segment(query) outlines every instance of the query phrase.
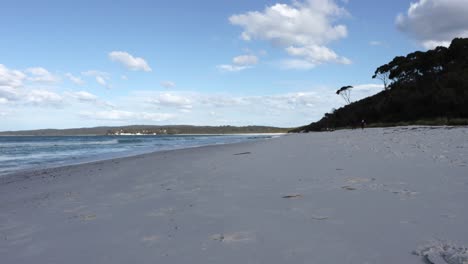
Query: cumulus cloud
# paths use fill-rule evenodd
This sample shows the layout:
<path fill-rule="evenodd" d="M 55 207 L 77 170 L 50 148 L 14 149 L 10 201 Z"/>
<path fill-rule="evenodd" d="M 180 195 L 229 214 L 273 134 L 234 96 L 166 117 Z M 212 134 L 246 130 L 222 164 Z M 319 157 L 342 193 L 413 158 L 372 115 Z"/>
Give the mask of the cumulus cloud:
<path fill-rule="evenodd" d="M 59 81 L 58 77 L 54 75 L 44 68 L 40 67 L 32 67 L 34 68 L 29 68 L 25 71 L 31 75 L 29 77 L 28 75 L 28 80 L 35 82 L 48 83 L 55 83 Z"/>
<path fill-rule="evenodd" d="M 350 60 L 337 54 L 326 46 L 329 43 L 347 37 L 347 28 L 345 25 L 336 23 L 337 19 L 343 18 L 348 15 L 347 11 L 343 8 L 338 6 L 333 0 L 307 0 L 304 2 L 294 1 L 291 5 L 285 4 L 276 4 L 265 8 L 264 12 L 253 11 L 242 14 L 234 15 L 229 18 L 230 23 L 242 27 L 241 38 L 247 41 L 258 39 L 268 41 L 275 46 L 284 47 L 290 55 L 297 56 L 315 66 L 327 62 L 331 62 L 349 64 Z M 299 50 L 302 52 L 294 52 Z"/>
<path fill-rule="evenodd" d="M 410 36 L 415 39 L 423 46 L 428 49 L 434 48 L 437 46 L 448 46 L 453 38 L 460 37 L 468 37 L 468 5 L 467 0 L 420 0 L 410 4 L 409 8 L 405 14 L 399 14 L 396 19 L 396 24 L 399 30 L 406 33 Z"/>
<path fill-rule="evenodd" d="M 249 68 L 258 63 L 259 60 L 257 56 L 253 55 L 239 55 L 241 56 L 237 56 L 232 59 L 232 64 L 228 64 L 218 65 L 217 68 L 222 71 L 227 72 L 235 72 L 244 70 Z"/>
<path fill-rule="evenodd" d="M 170 81 L 163 81 L 162 83 L 161 81 L 161 86 L 165 88 L 175 88 L 176 86 L 176 84 L 174 82 Z"/>
<path fill-rule="evenodd" d="M 109 57 L 111 61 L 118 62 L 120 63 L 130 70 L 135 71 L 143 71 L 148 72 L 152 71 L 152 70 L 148 64 L 144 59 L 139 57 L 135 57 L 128 53 L 123 51 L 113 51 L 109 53 Z"/>
<path fill-rule="evenodd" d="M 69 80 L 78 85 L 83 85 L 84 83 L 84 82 L 80 77 L 74 76 L 74 75 L 70 73 L 66 73 L 65 75 Z"/>
<path fill-rule="evenodd" d="M 26 79 L 26 75 L 22 72 L 18 70 L 12 70 L 8 68 L 2 64 L 0 64 L 0 86 L 13 87 L 19 87 L 23 85 L 23 81 Z"/>
<path fill-rule="evenodd" d="M 5 103 L 9 102 L 14 103 L 17 105 L 32 105 L 36 106 L 47 107 L 51 106 L 54 107 L 61 106 L 63 103 L 63 97 L 57 93 L 50 91 L 42 89 L 26 89 L 22 88 L 2 87 L 0 85 L 0 99 Z"/>
<path fill-rule="evenodd" d="M 0 84 L 0 97 L 4 102 L 11 101 L 15 101 L 21 98 L 21 90 L 17 88 L 9 86 L 1 86 Z"/>
<path fill-rule="evenodd" d="M 60 106 L 63 102 L 63 97 L 58 94 L 57 93 L 45 90 L 31 90 L 24 94 L 25 98 L 24 98 L 26 102 L 34 105 L 49 106 Z"/>
<path fill-rule="evenodd" d="M 96 120 L 115 121 L 152 121 L 159 122 L 168 120 L 174 117 L 176 115 L 164 113 L 137 112 L 117 110 L 111 110 L 109 111 L 87 112 L 82 112 L 79 114 L 83 117 Z"/>
<path fill-rule="evenodd" d="M 34 68 L 28 68 L 25 72 L 30 74 L 30 76 L 18 70 L 12 70 L 1 64 L 0 65 L 0 100 L 3 104 L 12 103 L 19 105 L 50 106 L 60 106 L 63 102 L 63 97 L 54 92 L 43 89 L 33 89 L 29 87 L 26 87 L 23 81 L 28 80 L 35 82 L 55 82 L 57 81 L 56 77 L 51 74 L 46 69 L 38 67 Z"/>
<path fill-rule="evenodd" d="M 317 65 L 324 61 L 335 62 L 343 64 L 351 64 L 351 61 L 348 59 L 343 57 L 339 57 L 335 52 L 326 47 L 322 46 L 310 45 L 311 46 L 299 47 L 294 47 L 292 46 L 285 49 L 287 53 L 292 56 L 304 58 L 308 62 L 313 65 Z"/>

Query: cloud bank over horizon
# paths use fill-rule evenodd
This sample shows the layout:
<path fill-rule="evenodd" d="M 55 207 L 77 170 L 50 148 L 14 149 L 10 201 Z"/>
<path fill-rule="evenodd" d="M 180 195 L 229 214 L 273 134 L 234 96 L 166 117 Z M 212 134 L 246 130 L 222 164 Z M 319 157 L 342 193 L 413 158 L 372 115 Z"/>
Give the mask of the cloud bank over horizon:
<path fill-rule="evenodd" d="M 38 88 L 36 85 L 52 79 L 37 79 L 29 77 L 48 76 L 50 72 L 42 67 L 40 71 L 33 72 L 28 69 L 23 71 L 10 69 L 4 65 L 0 65 L 0 95 L 1 117 L 5 120 L 13 119 L 26 120 L 34 113 L 39 111 L 50 117 L 49 122 L 43 126 L 35 127 L 25 125 L 22 129 L 53 127 L 64 128 L 60 123 L 60 118 L 67 119 L 78 126 L 107 125 L 123 125 L 140 123 L 157 124 L 228 125 L 267 125 L 283 127 L 292 127 L 302 125 L 310 120 L 318 119 L 326 112 L 343 105 L 340 97 L 336 96 L 335 89 L 323 87 L 316 87 L 305 91 L 260 95 L 235 95 L 228 93 L 210 93 L 176 90 L 133 90 L 125 95 L 110 100 L 106 100 L 76 84 L 80 89 L 61 89 L 62 83 L 56 82 L 51 86 Z M 383 86 L 376 84 L 356 85 L 353 94 L 353 100 L 358 100 L 381 91 Z M 96 71 L 84 71 L 81 76 L 111 78 L 107 73 Z M 235 57 L 234 62 L 248 65 L 256 62 L 255 57 Z M 168 81 L 167 86 L 173 89 L 176 85 Z M 67 72 L 63 77 L 71 77 Z M 76 82 L 70 78 L 71 84 Z M 239 116 L 246 117 L 241 120 Z M 62 79 L 57 76 L 57 80 Z"/>

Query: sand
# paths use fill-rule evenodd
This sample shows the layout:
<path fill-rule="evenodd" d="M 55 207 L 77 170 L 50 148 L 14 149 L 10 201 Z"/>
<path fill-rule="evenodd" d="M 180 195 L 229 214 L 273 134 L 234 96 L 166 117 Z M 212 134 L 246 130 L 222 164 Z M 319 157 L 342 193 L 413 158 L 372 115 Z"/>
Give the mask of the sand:
<path fill-rule="evenodd" d="M 66 167 L 19 173 L 0 178 L 0 263 L 292 263 L 425 263 L 463 263 L 467 261 L 468 227 L 468 128 L 398 127 L 288 135 L 279 138 L 254 142 L 169 151 Z"/>

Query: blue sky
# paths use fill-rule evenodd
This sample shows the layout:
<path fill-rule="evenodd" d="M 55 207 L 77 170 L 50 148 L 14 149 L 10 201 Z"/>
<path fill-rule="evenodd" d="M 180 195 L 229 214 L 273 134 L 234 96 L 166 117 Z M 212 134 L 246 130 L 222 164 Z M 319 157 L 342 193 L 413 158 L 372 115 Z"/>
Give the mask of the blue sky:
<path fill-rule="evenodd" d="M 288 127 L 304 125 L 317 120 L 325 113 L 345 104 L 333 91 L 344 85 L 354 85 L 353 101 L 371 95 L 382 89 L 381 83 L 371 79 L 374 69 L 397 56 L 446 44 L 454 37 L 468 37 L 468 20 L 463 18 L 467 0 L 369 1 L 346 0 L 256 1 L 3 1 L 0 14 L 0 130 L 47 128 L 85 127 L 101 125 L 151 124 L 236 125 L 270 125 Z M 442 19 L 445 27 L 437 26 Z"/>

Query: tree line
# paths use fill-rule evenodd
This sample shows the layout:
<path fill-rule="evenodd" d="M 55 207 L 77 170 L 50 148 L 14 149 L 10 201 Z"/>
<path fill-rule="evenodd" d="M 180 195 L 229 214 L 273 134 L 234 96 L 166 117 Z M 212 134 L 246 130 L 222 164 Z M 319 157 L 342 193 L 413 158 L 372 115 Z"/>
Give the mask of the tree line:
<path fill-rule="evenodd" d="M 376 95 L 351 103 L 349 96 L 352 86 L 344 86 L 337 91 L 349 104 L 330 113 L 326 113 L 322 119 L 309 125 L 295 129 L 293 132 L 306 131 L 315 131 L 356 126 L 363 118 L 369 124 L 379 124 L 379 125 L 404 123 L 408 124 L 415 123 L 421 120 L 446 120 L 449 124 L 451 120 L 465 120 L 460 122 L 464 125 L 468 117 L 468 38 L 455 38 L 449 47 L 438 47 L 432 50 L 424 51 L 417 51 L 404 56 L 398 56 L 388 63 L 377 68 L 372 78 L 381 80 L 384 85 L 384 89 Z"/>

